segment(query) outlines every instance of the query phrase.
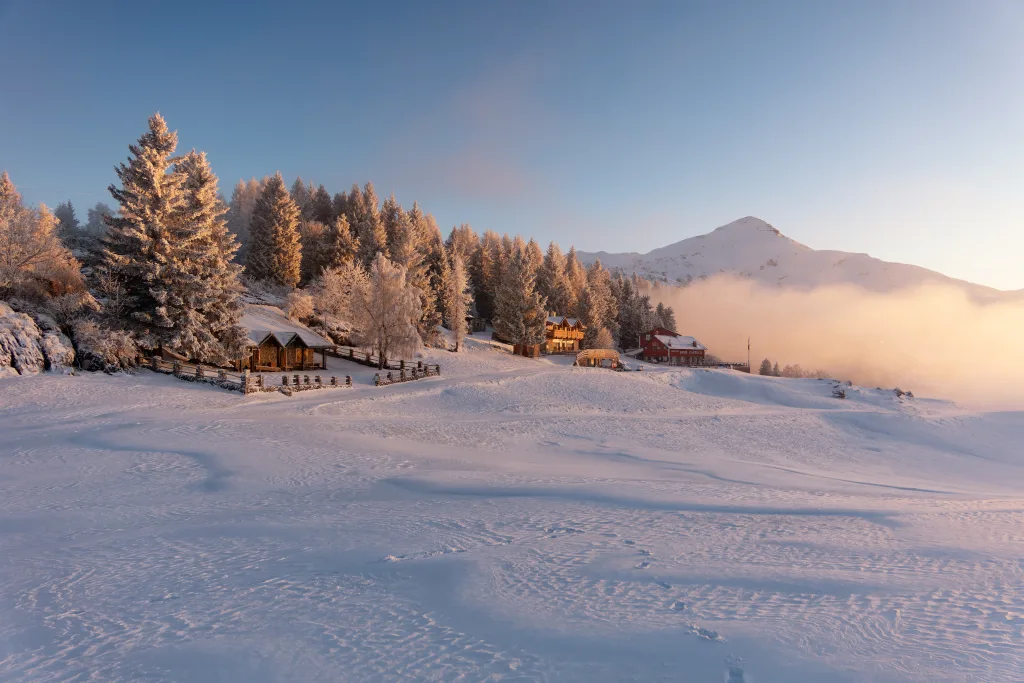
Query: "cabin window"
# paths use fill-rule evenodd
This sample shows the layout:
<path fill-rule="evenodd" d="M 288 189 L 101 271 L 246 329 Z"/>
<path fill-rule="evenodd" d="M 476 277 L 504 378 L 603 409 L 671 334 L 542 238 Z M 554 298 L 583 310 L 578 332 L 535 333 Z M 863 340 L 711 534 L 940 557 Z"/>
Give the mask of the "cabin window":
<path fill-rule="evenodd" d="M 651 335 L 650 334 L 646 334 L 645 336 L 645 340 L 648 341 L 652 340 L 651 339 Z"/>

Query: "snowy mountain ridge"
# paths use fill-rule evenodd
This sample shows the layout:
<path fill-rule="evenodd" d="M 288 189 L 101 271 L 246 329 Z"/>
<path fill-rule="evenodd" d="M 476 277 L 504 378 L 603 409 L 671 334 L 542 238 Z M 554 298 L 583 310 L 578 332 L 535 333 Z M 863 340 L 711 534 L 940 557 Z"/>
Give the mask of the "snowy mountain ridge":
<path fill-rule="evenodd" d="M 972 297 L 985 300 L 1020 297 L 1023 292 L 1007 292 L 955 279 L 918 266 L 888 262 L 860 253 L 813 249 L 786 236 L 770 224 L 756 217 L 748 216 L 720 227 L 707 234 L 689 238 L 644 254 L 635 253 L 577 252 L 582 261 L 588 265 L 598 259 L 609 269 L 620 269 L 627 274 L 635 273 L 648 279 L 682 286 L 720 274 L 730 274 L 771 285 L 808 289 L 829 285 L 853 284 L 871 291 L 886 293 L 927 284 L 944 284 L 963 289 Z"/>

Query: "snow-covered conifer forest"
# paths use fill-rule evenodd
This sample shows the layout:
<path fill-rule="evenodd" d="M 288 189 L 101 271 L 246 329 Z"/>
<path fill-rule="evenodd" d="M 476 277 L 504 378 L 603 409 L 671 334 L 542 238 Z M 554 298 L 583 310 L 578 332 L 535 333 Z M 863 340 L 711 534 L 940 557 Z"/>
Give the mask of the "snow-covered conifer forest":
<path fill-rule="evenodd" d="M 703 314 L 671 306 L 670 281 L 683 285 L 705 257 L 723 272 L 728 245 L 785 239 L 761 221 L 708 236 L 700 254 L 611 255 L 611 271 L 597 255 L 459 224 L 445 234 L 425 206 L 379 195 L 370 181 L 343 191 L 276 174 L 239 181 L 225 198 L 213 157 L 179 149 L 176 131 L 156 113 L 137 132 L 106 199 L 80 216 L 68 200 L 51 210 L 23 202 L 13 175 L 0 175 L 0 681 L 699 681 L 736 683 L 1024 681 L 1024 419 L 1019 405 L 991 410 L 893 387 L 860 386 L 803 358 L 753 351 L 753 372 L 641 362 L 629 356 L 655 328 L 688 334 Z M 358 365 L 339 352 L 305 374 L 352 378 L 352 386 L 297 393 L 266 391 L 244 395 L 146 370 L 150 356 L 241 372 L 258 332 L 292 334 L 374 354 L 380 368 Z M 574 366 L 575 355 L 513 356 L 512 347 L 542 344 L 551 314 L 580 321 L 583 349 L 618 350 L 630 371 Z M 378 387 L 373 377 L 397 362 L 441 367 L 441 375 Z M 261 374 L 273 389 L 282 373 Z"/>

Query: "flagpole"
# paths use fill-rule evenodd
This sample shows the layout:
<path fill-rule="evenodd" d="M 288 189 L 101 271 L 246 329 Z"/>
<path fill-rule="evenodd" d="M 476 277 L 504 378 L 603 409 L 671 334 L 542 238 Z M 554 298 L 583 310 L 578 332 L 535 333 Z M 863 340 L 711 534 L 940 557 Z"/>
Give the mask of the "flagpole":
<path fill-rule="evenodd" d="M 751 346 L 751 340 L 749 336 L 748 337 L 748 374 L 752 374 L 751 360 L 750 356 Z"/>

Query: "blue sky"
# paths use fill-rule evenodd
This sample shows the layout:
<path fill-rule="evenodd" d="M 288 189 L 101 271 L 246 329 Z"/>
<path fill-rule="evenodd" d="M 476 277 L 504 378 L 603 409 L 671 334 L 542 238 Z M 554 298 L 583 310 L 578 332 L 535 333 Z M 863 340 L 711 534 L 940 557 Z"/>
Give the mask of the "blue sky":
<path fill-rule="evenodd" d="M 237 179 L 281 171 L 289 182 L 297 175 L 337 191 L 368 179 L 409 206 L 415 199 L 447 229 L 458 222 L 596 251 L 645 251 L 704 232 L 745 215 L 757 215 L 809 247 L 865 252 L 1005 289 L 1024 289 L 1024 2 L 1017 0 L 739 2 L 281 3 L 100 3 L 0 0 L 0 59 L 5 75 L 0 104 L 0 161 L 30 202 L 73 201 L 83 219 L 87 206 L 110 199 L 105 189 L 151 112 L 159 110 L 180 134 L 181 148 L 207 150 L 226 196 Z"/>

